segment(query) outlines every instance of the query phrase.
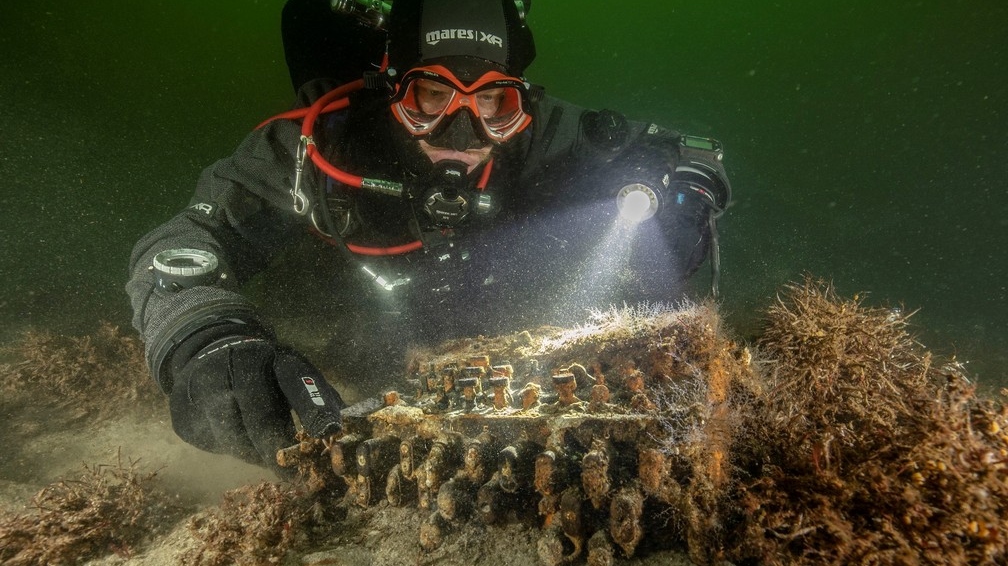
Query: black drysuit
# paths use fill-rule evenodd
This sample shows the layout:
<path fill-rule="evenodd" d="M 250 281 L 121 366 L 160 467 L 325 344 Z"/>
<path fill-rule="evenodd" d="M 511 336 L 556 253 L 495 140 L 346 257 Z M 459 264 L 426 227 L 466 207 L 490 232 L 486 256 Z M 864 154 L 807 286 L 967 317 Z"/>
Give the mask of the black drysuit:
<path fill-rule="evenodd" d="M 261 313 L 283 317 L 282 301 L 287 285 L 317 295 L 289 308 L 326 313 L 327 329 L 298 328 L 298 336 L 323 333 L 340 381 L 372 379 L 371 390 L 406 366 L 401 354 L 410 343 L 436 342 L 454 335 L 499 334 L 527 324 L 562 323 L 583 319 L 587 309 L 638 301 L 675 301 L 681 297 L 682 284 L 708 256 L 711 212 L 724 206 L 727 194 L 710 201 L 671 183 L 660 216 L 632 230 L 615 228 L 615 193 L 622 184 L 644 176 L 648 181 L 674 171 L 682 149 L 677 135 L 643 123 L 625 123 L 618 114 L 588 111 L 547 96 L 531 103 L 532 126 L 494 153 L 493 168 L 485 193 L 492 197 L 493 209 L 451 232 L 427 229 L 418 202 L 341 186 L 307 163 L 300 186 L 316 205 L 325 194 L 350 212 L 335 211 L 336 222 L 313 224 L 312 215 L 295 213 L 292 196 L 300 138 L 300 122 L 278 119 L 250 133 L 234 153 L 203 171 L 189 207 L 142 238 L 133 251 L 127 288 L 134 310 L 134 325 L 144 337 L 152 373 L 171 400 L 173 424 L 180 437 L 208 451 L 229 452 L 255 462 L 270 462 L 275 449 L 291 442 L 288 405 L 295 409 L 312 434 L 332 433 L 339 425 L 331 411 L 341 403 L 326 381 L 302 355 L 276 344 L 294 337 L 276 335 Z M 331 162 L 354 174 L 410 184 L 423 179 L 423 157 L 391 117 L 385 93 L 366 90 L 352 96 L 350 109 L 323 116 L 315 130 L 319 148 Z M 180 290 L 161 289 L 150 266 L 156 253 L 175 248 L 210 250 L 221 261 L 216 282 Z M 371 246 L 393 246 L 422 238 L 424 249 L 394 256 L 354 256 L 327 244 L 320 234 L 347 218 L 354 221 L 344 240 Z M 264 279 L 280 289 L 255 291 L 266 304 L 253 302 L 245 285 L 256 275 L 275 265 L 300 265 Z M 298 106 L 306 106 L 336 84 L 315 79 L 301 89 Z M 374 273 L 400 285 L 389 291 L 375 284 Z"/>

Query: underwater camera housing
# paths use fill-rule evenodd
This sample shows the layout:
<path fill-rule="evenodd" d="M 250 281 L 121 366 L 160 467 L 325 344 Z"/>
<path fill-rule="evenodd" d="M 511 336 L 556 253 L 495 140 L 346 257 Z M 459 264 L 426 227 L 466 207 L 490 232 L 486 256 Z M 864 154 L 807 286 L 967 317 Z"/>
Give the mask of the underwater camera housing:
<path fill-rule="evenodd" d="M 710 207 L 715 217 L 720 216 L 730 199 L 730 185 L 722 164 L 723 152 L 721 144 L 715 139 L 689 135 L 679 135 L 679 159 L 673 172 L 662 166 L 659 170 L 640 169 L 634 179 L 621 185 L 616 194 L 616 205 L 622 220 L 632 223 L 641 222 L 660 214 L 669 197 L 681 200 L 692 194 Z"/>

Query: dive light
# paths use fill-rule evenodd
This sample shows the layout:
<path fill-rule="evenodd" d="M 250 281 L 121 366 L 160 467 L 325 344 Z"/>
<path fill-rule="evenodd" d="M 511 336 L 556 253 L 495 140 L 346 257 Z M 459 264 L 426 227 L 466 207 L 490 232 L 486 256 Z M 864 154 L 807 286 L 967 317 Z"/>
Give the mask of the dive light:
<path fill-rule="evenodd" d="M 681 135 L 679 139 L 680 157 L 674 172 L 642 170 L 636 179 L 623 185 L 616 194 L 616 203 L 620 218 L 625 222 L 633 224 L 647 220 L 660 213 L 667 198 L 672 197 L 678 205 L 688 194 L 698 197 L 710 205 L 715 216 L 719 216 L 728 202 L 730 189 L 720 164 L 723 158 L 723 151 L 719 142 L 713 139 L 687 135 Z"/>
<path fill-rule="evenodd" d="M 656 214 L 660 206 L 661 191 L 641 182 L 635 182 L 622 186 L 617 195 L 617 206 L 620 218 L 628 223 L 635 224 L 648 219 Z M 662 187 L 668 189 L 668 174 L 663 177 Z"/>

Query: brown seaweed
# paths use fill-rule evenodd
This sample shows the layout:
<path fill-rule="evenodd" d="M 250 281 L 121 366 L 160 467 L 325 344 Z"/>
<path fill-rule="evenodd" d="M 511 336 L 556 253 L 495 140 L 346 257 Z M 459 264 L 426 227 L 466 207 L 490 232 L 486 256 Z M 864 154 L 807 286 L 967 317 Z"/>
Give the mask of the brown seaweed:
<path fill-rule="evenodd" d="M 896 309 L 865 306 L 859 298 L 843 299 L 826 283 L 809 278 L 791 286 L 768 312 L 768 325 L 759 346 L 768 363 L 766 394 L 740 405 L 746 433 L 735 440 L 733 462 L 741 470 L 736 487 L 722 496 L 725 505 L 737 505 L 746 511 L 733 530 L 722 535 L 725 547 L 734 548 L 729 558 L 772 564 L 984 564 L 1005 563 L 1008 519 L 1007 409 L 1002 401 L 982 399 L 955 364 L 936 367 L 931 356 L 907 333 L 907 315 Z"/>
<path fill-rule="evenodd" d="M 92 334 L 81 336 L 68 336 L 40 330 L 25 330 L 17 341 L 3 348 L 4 359 L 11 360 L 0 365 L 0 388 L 9 403 L 14 404 L 28 399 L 36 406 L 58 407 L 62 411 L 53 411 L 53 415 L 64 421 L 85 417 L 92 423 L 108 419 L 133 410 L 147 412 L 164 407 L 163 397 L 148 376 L 142 345 L 139 338 L 103 321 Z"/>
<path fill-rule="evenodd" d="M 198 543 L 180 556 L 181 563 L 196 566 L 246 565 L 251 566 L 280 563 L 289 551 L 305 548 L 310 541 L 323 539 L 330 530 L 339 524 L 343 514 L 323 492 L 313 491 L 298 483 L 261 482 L 225 492 L 219 505 L 198 514 L 189 520 L 188 528 Z"/>
<path fill-rule="evenodd" d="M 179 509 L 171 504 L 168 496 L 155 485 L 156 473 L 143 471 L 135 461 L 124 465 L 121 461 L 114 465 L 85 466 L 81 475 L 50 484 L 32 498 L 30 512 L 0 516 L 0 563 L 11 566 L 79 564 L 87 559 L 112 554 L 129 558 L 150 536 L 159 534 L 179 516 Z"/>

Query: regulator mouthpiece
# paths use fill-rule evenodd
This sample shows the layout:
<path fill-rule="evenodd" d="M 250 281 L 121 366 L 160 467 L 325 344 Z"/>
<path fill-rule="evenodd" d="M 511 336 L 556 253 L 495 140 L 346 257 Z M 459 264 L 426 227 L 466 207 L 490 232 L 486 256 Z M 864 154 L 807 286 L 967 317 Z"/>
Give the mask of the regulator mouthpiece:
<path fill-rule="evenodd" d="M 437 163 L 429 178 L 423 201 L 423 210 L 435 227 L 450 228 L 459 226 L 469 219 L 472 213 L 483 214 L 489 212 L 492 207 L 489 195 L 481 194 L 473 190 L 467 171 L 468 167 L 463 161 L 448 160 Z"/>

